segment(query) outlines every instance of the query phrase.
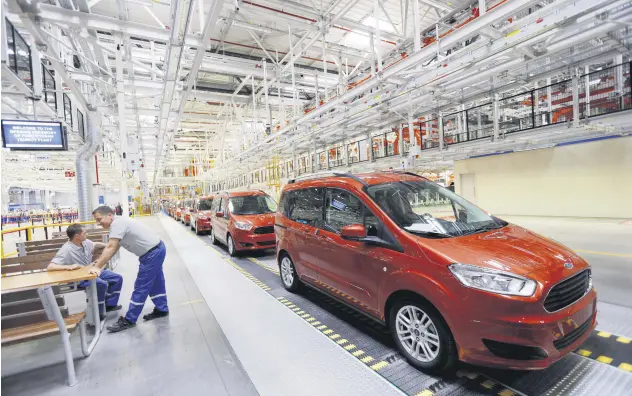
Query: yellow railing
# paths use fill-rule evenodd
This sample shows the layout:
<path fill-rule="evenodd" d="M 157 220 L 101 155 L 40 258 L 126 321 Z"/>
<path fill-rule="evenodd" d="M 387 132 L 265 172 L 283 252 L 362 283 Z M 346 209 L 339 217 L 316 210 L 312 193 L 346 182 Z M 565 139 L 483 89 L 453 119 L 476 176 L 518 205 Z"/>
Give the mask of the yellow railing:
<path fill-rule="evenodd" d="M 47 229 L 50 227 L 63 227 L 69 226 L 73 224 L 93 224 L 97 223 L 93 220 L 91 221 L 81 222 L 67 223 L 63 223 L 40 225 L 32 225 L 2 230 L 0 233 L 0 256 L 4 259 L 16 255 L 17 251 L 4 254 L 4 235 L 18 232 L 25 231 L 26 233 L 26 241 L 31 241 L 33 236 L 33 229 L 44 228 L 46 229 L 47 240 L 48 238 Z"/>

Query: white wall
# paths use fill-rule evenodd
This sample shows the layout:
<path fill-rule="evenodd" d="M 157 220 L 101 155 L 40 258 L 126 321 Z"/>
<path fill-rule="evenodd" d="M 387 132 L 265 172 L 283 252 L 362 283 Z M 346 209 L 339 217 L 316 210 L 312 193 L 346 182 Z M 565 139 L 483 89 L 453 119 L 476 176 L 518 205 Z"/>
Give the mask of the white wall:
<path fill-rule="evenodd" d="M 461 193 L 461 175 L 470 173 L 474 174 L 475 192 L 473 198 L 467 197 L 481 207 L 496 215 L 522 215 L 607 218 L 632 218 L 632 137 L 623 137 L 551 148 L 484 157 L 455 162 L 455 185 L 457 193 Z"/>

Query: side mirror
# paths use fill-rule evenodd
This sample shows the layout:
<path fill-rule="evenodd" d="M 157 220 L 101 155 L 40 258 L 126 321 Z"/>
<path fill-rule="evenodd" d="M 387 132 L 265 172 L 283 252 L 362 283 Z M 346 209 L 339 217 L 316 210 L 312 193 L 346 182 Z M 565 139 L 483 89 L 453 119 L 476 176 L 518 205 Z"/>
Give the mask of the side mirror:
<path fill-rule="evenodd" d="M 224 216 L 224 212 L 222 211 L 217 211 L 216 213 L 216 217 L 219 218 L 223 218 Z"/>
<path fill-rule="evenodd" d="M 366 237 L 367 233 L 366 229 L 363 225 L 359 224 L 352 224 L 354 225 L 349 225 L 342 228 L 340 234 L 343 239 L 354 240 L 359 240 Z"/>

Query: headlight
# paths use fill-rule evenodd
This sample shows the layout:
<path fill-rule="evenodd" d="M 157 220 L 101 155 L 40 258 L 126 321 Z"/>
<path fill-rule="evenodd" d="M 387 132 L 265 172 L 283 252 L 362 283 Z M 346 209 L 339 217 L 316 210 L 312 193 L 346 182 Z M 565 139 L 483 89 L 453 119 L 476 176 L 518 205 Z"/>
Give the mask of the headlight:
<path fill-rule="evenodd" d="M 530 296 L 534 293 L 536 286 L 535 281 L 521 276 L 501 271 L 476 266 L 460 264 L 453 264 L 448 267 L 455 277 L 465 286 L 477 289 L 505 295 Z"/>
<path fill-rule="evenodd" d="M 252 229 L 252 225 L 249 223 L 236 222 L 235 225 L 238 229 L 248 231 Z"/>

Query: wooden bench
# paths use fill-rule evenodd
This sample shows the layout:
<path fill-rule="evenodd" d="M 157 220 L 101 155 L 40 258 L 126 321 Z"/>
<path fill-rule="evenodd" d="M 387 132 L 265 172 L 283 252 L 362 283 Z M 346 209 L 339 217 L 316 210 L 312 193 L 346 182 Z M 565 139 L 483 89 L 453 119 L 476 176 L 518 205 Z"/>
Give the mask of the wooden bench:
<path fill-rule="evenodd" d="M 49 320 L 36 290 L 27 290 L 1 296 L 2 312 L 1 326 L 3 334 L 5 330 L 23 327 L 43 322 Z M 13 276 L 26 273 L 45 271 L 55 253 L 47 253 L 20 257 L 15 257 L 3 259 L 1 268 L 2 276 Z M 66 286 L 58 286 L 53 288 L 57 303 L 60 308 L 63 317 L 68 317 L 68 309 L 66 308 L 65 299 L 61 293 L 76 290 Z M 2 343 L 4 344 L 4 335 Z"/>
<path fill-rule="evenodd" d="M 55 289 L 59 290 L 64 285 L 87 281 L 91 281 L 89 310 L 96 319 L 95 325 L 99 324 L 99 312 L 96 291 L 95 275 L 90 273 L 89 269 L 84 267 L 73 271 L 53 271 L 49 272 L 45 270 L 50 260 L 50 255 L 33 255 L 3 260 L 2 265 L 2 329 L 0 333 L 2 346 L 17 344 L 52 336 L 59 335 L 63 347 L 68 375 L 68 385 L 73 386 L 77 383 L 74 364 L 74 360 L 68 335 L 78 327 L 80 336 L 82 353 L 86 358 L 90 355 L 99 340 L 102 326 L 95 327 L 95 335 L 88 345 L 85 322 L 86 312 L 69 315 L 67 310 L 62 307 L 64 300 L 57 295 Z M 30 318 L 29 322 L 11 326 L 5 325 L 5 311 L 14 316 Z M 36 320 L 40 308 L 43 309 L 44 320 Z M 34 297 L 39 297 L 39 305 Z M 36 315 L 31 314 L 36 311 Z"/>
<path fill-rule="evenodd" d="M 57 239 L 33 241 L 17 242 L 16 244 L 19 256 L 23 256 L 31 254 L 39 254 L 56 252 L 64 244 L 69 240 L 67 238 L 63 239 L 59 238 Z M 87 238 L 94 242 L 107 243 L 107 233 L 89 233 Z"/>
<path fill-rule="evenodd" d="M 48 337 L 59 334 L 59 330 L 57 324 L 53 321 L 45 321 L 22 326 L 5 329 L 3 324 L 3 328 L 1 332 L 1 343 L 3 346 L 7 346 Z M 85 312 L 64 316 L 64 322 L 69 333 L 72 333 L 75 329 L 86 316 Z"/>

